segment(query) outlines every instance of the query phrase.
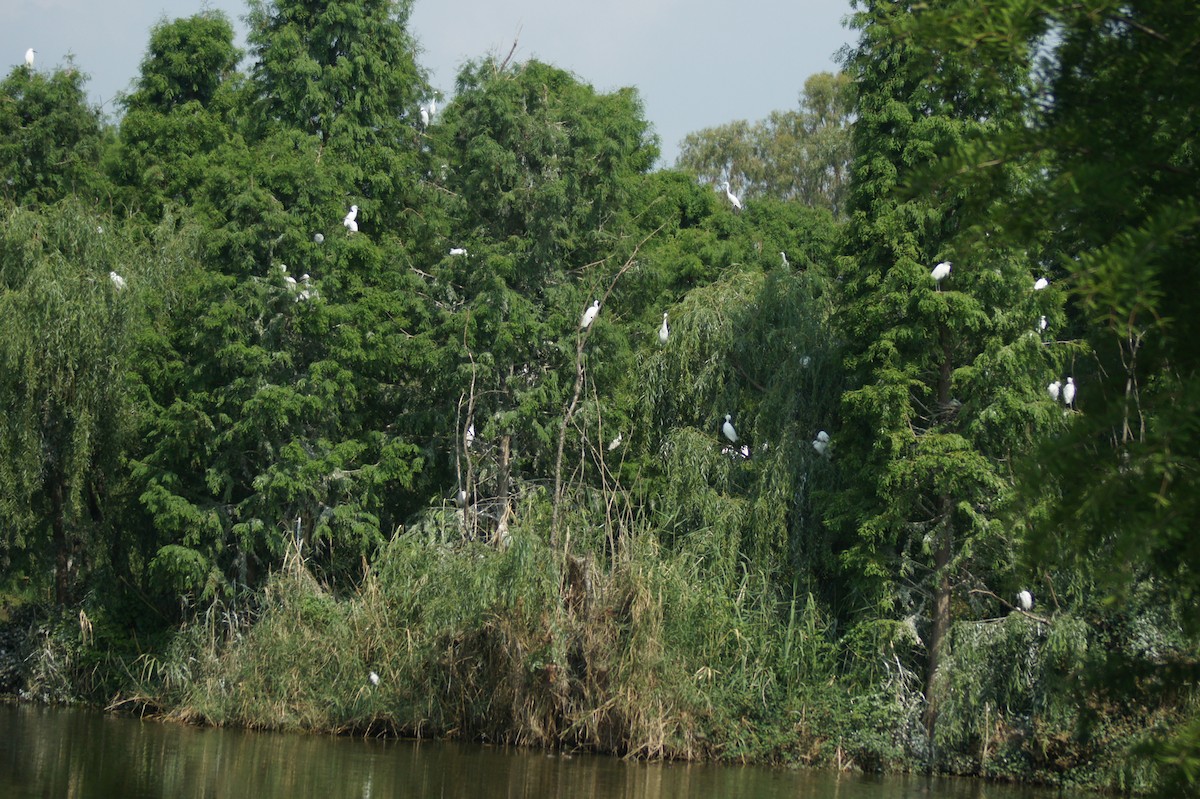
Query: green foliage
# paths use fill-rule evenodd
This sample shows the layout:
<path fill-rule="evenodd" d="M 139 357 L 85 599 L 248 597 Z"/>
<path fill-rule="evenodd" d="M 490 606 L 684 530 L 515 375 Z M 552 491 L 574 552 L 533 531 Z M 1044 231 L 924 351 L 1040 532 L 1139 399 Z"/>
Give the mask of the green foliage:
<path fill-rule="evenodd" d="M 47 75 L 22 66 L 16 67 L 0 84 L 0 195 L 7 203 L 50 204 L 76 193 L 90 198 L 101 191 L 98 166 L 103 140 L 99 111 L 87 105 L 84 91 L 85 75 L 70 65 Z"/>

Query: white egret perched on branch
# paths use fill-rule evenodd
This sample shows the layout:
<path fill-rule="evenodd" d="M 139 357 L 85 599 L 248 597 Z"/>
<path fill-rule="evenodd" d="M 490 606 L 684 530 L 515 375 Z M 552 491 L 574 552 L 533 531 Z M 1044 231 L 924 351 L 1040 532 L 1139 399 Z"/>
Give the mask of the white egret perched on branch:
<path fill-rule="evenodd" d="M 1021 610 L 1028 612 L 1032 610 L 1034 602 L 1032 594 L 1027 590 L 1021 590 L 1017 595 L 1017 602 Z"/>
<path fill-rule="evenodd" d="M 1036 280 L 1033 287 L 1035 291 L 1039 291 L 1043 290 L 1048 287 L 1049 283 L 1048 278 L 1042 277 Z"/>
<path fill-rule="evenodd" d="M 425 105 L 421 105 L 419 108 L 420 119 L 423 127 L 428 127 L 431 116 L 429 108 Z"/>
<path fill-rule="evenodd" d="M 785 252 L 780 250 L 780 254 L 783 268 L 787 268 L 791 266 L 790 265 Z"/>
<path fill-rule="evenodd" d="M 345 216 L 343 220 L 343 225 L 352 233 L 358 232 L 358 228 L 356 220 L 359 209 L 357 205 L 352 205 L 349 211 Z"/>
<path fill-rule="evenodd" d="M 730 442 L 735 443 L 739 440 L 738 435 L 731 421 L 731 414 L 726 414 L 724 420 L 722 427 L 722 431 L 724 435 Z"/>
<path fill-rule="evenodd" d="M 109 275 L 110 279 L 116 288 L 118 290 L 122 290 L 126 285 L 124 278 L 114 271 L 110 271 Z"/>
<path fill-rule="evenodd" d="M 1051 398 L 1056 402 L 1060 399 L 1061 384 L 1060 381 L 1055 380 L 1047 386 L 1047 390 Z"/>
<path fill-rule="evenodd" d="M 819 455 L 828 456 L 830 437 L 826 431 L 821 430 L 812 442 L 812 446 Z"/>
<path fill-rule="evenodd" d="M 33 48 L 28 48 L 24 55 L 25 66 L 32 69 L 34 65 L 35 57 L 37 51 Z"/>
<path fill-rule="evenodd" d="M 458 247 L 449 249 L 449 256 L 466 256 L 469 254 L 465 248 Z"/>
<path fill-rule="evenodd" d="M 940 283 L 950 274 L 952 265 L 950 261 L 943 261 L 936 265 L 931 272 L 931 276 L 935 281 L 940 291 Z"/>
<path fill-rule="evenodd" d="M 587 308 L 583 314 L 580 323 L 580 330 L 587 330 L 594 321 L 600 310 L 600 300 L 595 300 L 592 305 Z"/>
<path fill-rule="evenodd" d="M 1062 394 L 1064 403 L 1069 407 L 1072 407 L 1076 394 L 1076 388 L 1073 377 L 1068 377 L 1066 384 L 1063 388 Z"/>
<path fill-rule="evenodd" d="M 726 195 L 729 201 L 733 206 L 736 211 L 741 211 L 743 206 L 741 201 L 731 190 L 729 181 L 725 181 L 723 185 Z"/>
<path fill-rule="evenodd" d="M 623 433 L 619 433 L 613 440 L 611 440 L 607 446 L 607 450 L 611 452 L 617 449 L 621 445 L 623 438 Z"/>
<path fill-rule="evenodd" d="M 664 312 L 662 324 L 658 332 L 658 336 L 660 343 L 665 344 L 668 342 L 669 337 L 668 316 L 668 312 Z"/>
<path fill-rule="evenodd" d="M 318 232 L 319 233 L 314 234 L 313 239 L 314 243 L 319 244 L 324 243 L 324 237 L 322 233 Z"/>
<path fill-rule="evenodd" d="M 380 677 L 375 671 L 371 670 L 369 673 L 368 678 L 372 685 L 378 686 L 380 682 Z"/>

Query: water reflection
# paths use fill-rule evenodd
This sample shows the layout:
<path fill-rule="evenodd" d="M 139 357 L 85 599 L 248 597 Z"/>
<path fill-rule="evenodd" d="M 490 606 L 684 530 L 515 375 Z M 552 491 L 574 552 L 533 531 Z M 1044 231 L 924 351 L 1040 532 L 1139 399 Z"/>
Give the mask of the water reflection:
<path fill-rule="evenodd" d="M 92 711 L 0 704 L 0 797 L 317 797 L 321 799 L 413 796 L 456 797 L 645 797 L 784 797 L 806 799 L 1045 799 L 1066 794 L 993 785 L 971 780 L 884 779 L 820 772 L 692 764 L 632 764 L 612 757 L 549 755 L 543 752 L 463 744 L 355 739 L 209 729 L 115 717 Z"/>

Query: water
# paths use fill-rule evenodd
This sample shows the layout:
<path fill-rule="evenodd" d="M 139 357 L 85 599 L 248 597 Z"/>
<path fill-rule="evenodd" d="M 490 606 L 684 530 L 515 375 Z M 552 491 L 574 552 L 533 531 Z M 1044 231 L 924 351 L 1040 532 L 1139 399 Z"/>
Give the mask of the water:
<path fill-rule="evenodd" d="M 626 762 L 614 757 L 552 755 L 540 751 L 466 744 L 399 741 L 211 729 L 117 717 L 88 710 L 0 704 L 0 797 L 63 797 L 137 799 L 144 797 L 277 797 L 330 799 L 411 796 L 446 797 L 641 797 L 647 799 L 675 797 L 738 797 L 808 799 L 1047 799 L 1067 796 L 1058 792 L 989 784 L 979 781 L 909 777 L 883 778 L 818 771 L 692 764 L 651 764 Z"/>

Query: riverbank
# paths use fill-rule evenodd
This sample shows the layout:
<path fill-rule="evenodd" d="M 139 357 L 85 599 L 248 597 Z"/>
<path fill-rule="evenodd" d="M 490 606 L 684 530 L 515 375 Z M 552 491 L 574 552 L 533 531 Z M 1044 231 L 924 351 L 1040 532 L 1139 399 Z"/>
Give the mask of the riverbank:
<path fill-rule="evenodd" d="M 213 605 L 174 633 L 162 648 L 126 658 L 104 650 L 84 612 L 79 618 L 26 616 L 6 625 L 2 673 L 25 675 L 17 695 L 39 701 L 89 700 L 191 723 L 227 727 L 456 739 L 608 753 L 638 758 L 829 766 L 873 772 L 936 772 L 1112 790 L 1144 790 L 1153 780 L 1152 766 L 1133 755 L 1154 729 L 1179 720 L 1186 705 L 1150 708 L 1135 700 L 1099 709 L 1077 681 L 1087 628 L 1066 618 L 1047 626 L 1020 615 L 956 628 L 954 656 L 946 666 L 946 692 L 932 752 L 924 732 L 920 681 L 910 666 L 917 647 L 900 626 L 874 626 L 838 640 L 814 600 L 781 605 L 745 571 L 726 583 L 696 558 L 660 550 L 650 538 L 630 542 L 617 562 L 606 569 L 585 558 L 562 561 L 534 536 L 517 532 L 508 548 L 397 536 L 375 562 L 356 591 L 338 597 L 293 556 L 255 597 Z M 18 646 L 12 637 L 22 623 L 27 634 Z"/>

